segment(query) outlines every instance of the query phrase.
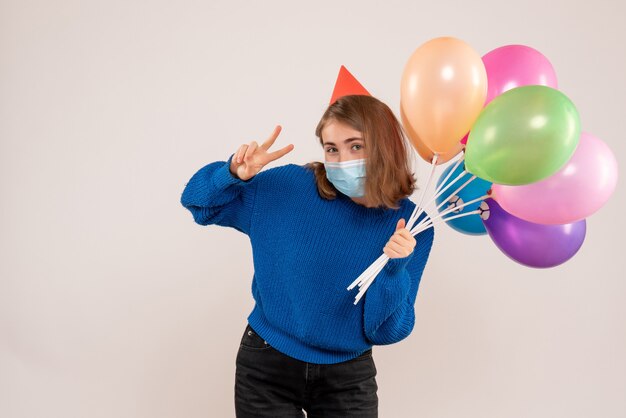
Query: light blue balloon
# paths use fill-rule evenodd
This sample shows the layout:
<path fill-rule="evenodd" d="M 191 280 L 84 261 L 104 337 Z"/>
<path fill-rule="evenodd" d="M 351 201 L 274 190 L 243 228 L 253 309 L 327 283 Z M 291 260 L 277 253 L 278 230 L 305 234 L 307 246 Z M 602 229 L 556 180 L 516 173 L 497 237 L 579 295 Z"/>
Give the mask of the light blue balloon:
<path fill-rule="evenodd" d="M 478 198 L 485 195 L 490 188 L 492 183 L 477 177 L 454 196 L 451 195 L 462 185 L 471 178 L 472 174 L 467 173 L 459 179 L 440 196 L 436 200 L 437 206 L 450 198 L 449 203 L 442 205 L 439 211 L 444 211 L 452 205 L 460 206 L 462 204 Z M 451 220 L 445 222 L 450 226 L 459 232 L 471 235 L 482 235 L 486 234 L 486 229 L 479 215 L 475 214 Z M 454 171 L 443 186 L 441 183 L 448 175 L 454 166 L 454 163 L 445 169 L 439 178 L 437 185 L 439 189 L 445 187 L 452 182 L 462 173 L 465 168 L 464 161 Z M 470 205 L 464 207 L 457 212 L 455 211 L 449 213 L 444 216 L 445 218 L 476 210 L 482 201 L 478 201 Z"/>

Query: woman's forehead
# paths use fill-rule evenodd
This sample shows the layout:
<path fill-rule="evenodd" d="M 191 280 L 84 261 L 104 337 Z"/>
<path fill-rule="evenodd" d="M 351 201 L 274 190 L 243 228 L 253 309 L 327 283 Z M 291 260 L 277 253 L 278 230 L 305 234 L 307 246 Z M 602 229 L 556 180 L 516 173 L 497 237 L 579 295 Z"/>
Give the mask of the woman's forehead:
<path fill-rule="evenodd" d="M 350 142 L 354 140 L 362 139 L 363 137 L 361 132 L 353 128 L 349 125 L 339 121 L 333 120 L 326 124 L 322 130 L 323 143 L 332 143 L 336 145 L 339 143 Z"/>

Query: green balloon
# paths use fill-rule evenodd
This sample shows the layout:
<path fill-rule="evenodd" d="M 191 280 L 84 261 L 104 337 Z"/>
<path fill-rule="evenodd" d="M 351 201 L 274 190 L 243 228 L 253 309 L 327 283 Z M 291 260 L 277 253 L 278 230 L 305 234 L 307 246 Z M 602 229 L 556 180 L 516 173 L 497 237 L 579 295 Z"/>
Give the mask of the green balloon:
<path fill-rule="evenodd" d="M 506 185 L 522 185 L 539 181 L 550 176 L 559 170 L 570 158 L 576 149 L 580 135 L 580 123 L 578 111 L 568 97 L 557 90 L 546 86 L 534 85 L 514 88 L 494 98 L 482 111 L 472 128 L 466 145 L 465 156 L 466 170 L 480 178 L 494 183 Z"/>

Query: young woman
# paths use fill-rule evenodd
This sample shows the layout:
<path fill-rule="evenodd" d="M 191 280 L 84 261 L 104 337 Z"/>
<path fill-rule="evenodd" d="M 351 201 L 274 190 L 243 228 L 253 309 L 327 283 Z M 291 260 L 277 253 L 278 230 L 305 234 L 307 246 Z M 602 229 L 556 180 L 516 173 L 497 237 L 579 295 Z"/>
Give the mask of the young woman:
<path fill-rule="evenodd" d="M 310 417 L 376 417 L 378 406 L 376 373 L 371 346 L 395 343 L 407 337 L 414 327 L 414 305 L 419 284 L 433 241 L 433 228 L 418 234 L 417 241 L 404 226 L 416 205 L 408 199 L 415 187 L 415 180 L 410 170 L 408 145 L 399 122 L 385 104 L 368 95 L 346 95 L 333 102 L 325 112 L 316 129 L 324 154 L 324 161 L 304 165 L 288 164 L 261 171 L 264 166 L 290 152 L 293 144 L 272 152 L 271 148 L 280 132 L 280 125 L 265 142 L 244 144 L 226 161 L 212 162 L 195 173 L 184 189 L 181 201 L 200 225 L 215 224 L 234 228 L 250 236 L 253 253 L 254 273 L 252 288 L 255 305 L 242 338 L 236 361 L 235 405 L 237 417 L 302 417 L 304 409 Z M 354 305 L 355 292 L 345 290 L 383 251 L 390 259 L 360 302 Z"/>

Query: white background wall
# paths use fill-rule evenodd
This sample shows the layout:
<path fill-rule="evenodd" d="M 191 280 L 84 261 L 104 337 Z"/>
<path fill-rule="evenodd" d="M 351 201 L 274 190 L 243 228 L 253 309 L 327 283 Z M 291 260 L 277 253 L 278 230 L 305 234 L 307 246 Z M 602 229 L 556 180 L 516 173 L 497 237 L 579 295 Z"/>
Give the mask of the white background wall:
<path fill-rule="evenodd" d="M 252 301 L 250 286 L 253 271 L 249 238 L 233 229 L 198 226 L 178 201 L 186 182 L 199 167 L 216 160 L 224 160 L 243 142 L 266 139 L 277 122 L 284 126 L 276 147 L 294 143 L 295 150 L 278 163 L 302 163 L 323 158 L 313 130 L 328 102 L 340 64 L 345 64 L 370 92 L 399 112 L 400 76 L 408 57 L 423 41 L 446 35 L 462 38 L 481 55 L 499 46 L 516 43 L 535 47 L 550 59 L 556 70 L 561 89 L 578 106 L 583 129 L 604 140 L 613 150 L 625 172 L 624 111 L 626 60 L 625 3 L 608 0 L 587 2 L 531 0 L 517 2 L 411 1 L 276 2 L 1 0 L 0 11 L 0 416 L 10 418 L 233 417 L 234 359 Z M 389 347 L 376 347 L 381 417 L 477 418 L 482 417 L 626 417 L 626 317 L 623 242 L 624 185 L 622 180 L 610 202 L 588 220 L 587 238 L 580 252 L 566 264 L 550 270 L 527 269 L 504 256 L 487 237 L 464 236 L 443 225 L 437 229 L 437 239 L 418 294 L 416 327 L 409 339 Z M 423 187 L 428 165 L 420 161 L 418 176 Z"/>

